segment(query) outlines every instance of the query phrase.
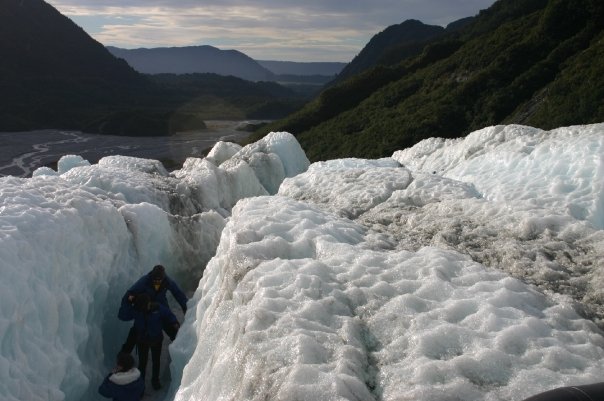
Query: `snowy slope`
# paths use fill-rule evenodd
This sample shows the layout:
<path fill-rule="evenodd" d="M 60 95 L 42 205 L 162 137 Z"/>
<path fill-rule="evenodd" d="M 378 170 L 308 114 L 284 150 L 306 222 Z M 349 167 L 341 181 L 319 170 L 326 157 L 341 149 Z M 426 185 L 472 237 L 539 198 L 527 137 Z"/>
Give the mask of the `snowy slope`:
<path fill-rule="evenodd" d="M 603 233 L 597 221 L 602 199 L 603 125 L 544 131 L 515 126 L 487 128 L 459 141 L 429 140 L 387 159 L 372 161 L 351 159 L 314 163 L 306 172 L 285 180 L 277 196 L 247 199 L 238 203 L 195 295 L 195 313 L 172 348 L 175 376 L 184 368 L 175 400 L 301 399 L 424 400 L 518 400 L 556 386 L 600 381 L 604 354 L 602 333 L 593 322 L 579 316 L 577 309 L 601 324 L 602 310 Z M 551 288 L 568 295 L 553 294 Z"/>
<path fill-rule="evenodd" d="M 456 141 L 432 139 L 381 160 L 346 159 L 310 164 L 293 136 L 277 132 L 250 146 L 219 143 L 205 159 L 188 159 L 181 170 L 168 174 L 158 161 L 109 156 L 94 166 L 76 156 L 63 157 L 56 172 L 46 168 L 37 170 L 32 179 L 0 178 L 0 378 L 1 400 L 96 400 L 96 391 L 129 327 L 115 317 L 122 292 L 156 263 L 165 264 L 169 273 L 192 297 L 179 335 L 170 347 L 172 384 L 166 399 L 187 400 L 519 400 L 540 391 L 562 385 L 600 381 L 604 365 L 603 309 L 604 235 L 604 124 L 544 131 L 518 126 L 489 127 Z"/>

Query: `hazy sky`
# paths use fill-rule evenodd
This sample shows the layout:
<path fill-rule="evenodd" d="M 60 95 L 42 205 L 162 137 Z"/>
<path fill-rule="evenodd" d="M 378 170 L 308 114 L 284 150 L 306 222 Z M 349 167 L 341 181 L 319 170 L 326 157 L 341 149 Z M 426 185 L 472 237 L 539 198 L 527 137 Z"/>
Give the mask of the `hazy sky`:
<path fill-rule="evenodd" d="M 477 14 L 479 10 L 488 8 L 495 0 L 259 0 L 253 1 L 229 0 L 45 0 L 79 25 L 90 35 L 103 44 L 127 48 L 202 45 L 210 45 L 223 49 L 236 49 L 256 59 L 302 61 L 350 61 L 374 35 L 390 25 L 397 24 L 408 19 L 417 19 L 425 23 L 444 26 L 452 21 Z"/>

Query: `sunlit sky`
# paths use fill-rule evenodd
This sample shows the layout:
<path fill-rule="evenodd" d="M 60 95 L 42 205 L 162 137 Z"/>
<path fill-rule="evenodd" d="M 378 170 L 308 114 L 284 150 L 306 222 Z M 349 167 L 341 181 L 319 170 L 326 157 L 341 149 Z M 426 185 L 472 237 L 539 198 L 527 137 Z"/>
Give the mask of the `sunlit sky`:
<path fill-rule="evenodd" d="M 397 24 L 409 19 L 417 19 L 428 24 L 445 26 L 452 21 L 477 14 L 481 10 L 489 7 L 495 0 L 260 0 L 254 1 L 225 0 L 45 0 L 70 18 L 101 44 L 127 48 L 209 45 L 224 49 L 236 49 L 258 60 L 315 61 L 350 61 L 374 35 L 390 25 Z"/>

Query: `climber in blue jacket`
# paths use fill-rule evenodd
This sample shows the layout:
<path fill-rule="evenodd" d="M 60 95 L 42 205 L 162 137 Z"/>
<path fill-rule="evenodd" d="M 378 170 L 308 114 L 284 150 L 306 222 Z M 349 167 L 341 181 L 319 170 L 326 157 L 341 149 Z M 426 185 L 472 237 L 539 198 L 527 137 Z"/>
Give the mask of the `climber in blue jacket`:
<path fill-rule="evenodd" d="M 134 301 L 135 294 L 145 293 L 149 295 L 151 302 L 155 302 L 169 308 L 167 297 L 168 290 L 179 304 L 183 312 L 186 313 L 187 307 L 187 297 L 175 282 L 165 274 L 165 268 L 161 265 L 156 265 L 150 272 L 142 277 L 130 287 L 122 298 L 121 305 L 132 304 Z M 125 342 L 122 346 L 120 352 L 123 353 L 131 353 L 136 343 L 136 336 L 135 327 L 132 327 Z M 164 326 L 164 330 L 171 340 L 174 340 L 177 330 L 171 325 Z"/>
<path fill-rule="evenodd" d="M 160 369 L 160 360 L 163 337 L 163 327 L 172 327 L 175 334 L 178 330 L 178 322 L 174 314 L 165 306 L 160 303 L 155 302 L 151 302 L 149 295 L 145 292 L 134 295 L 134 303 L 123 303 L 118 314 L 118 318 L 125 321 L 134 320 L 134 329 L 136 336 L 136 343 L 138 351 L 139 361 L 138 367 L 144 379 L 145 376 L 149 350 L 151 351 L 152 361 L 152 385 L 155 390 L 161 389 L 159 377 Z"/>

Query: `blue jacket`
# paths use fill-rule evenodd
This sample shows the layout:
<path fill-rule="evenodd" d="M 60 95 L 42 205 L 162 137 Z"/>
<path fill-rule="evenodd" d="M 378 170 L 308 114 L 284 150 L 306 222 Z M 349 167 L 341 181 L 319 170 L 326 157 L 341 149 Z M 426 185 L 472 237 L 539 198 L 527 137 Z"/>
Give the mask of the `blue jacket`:
<path fill-rule="evenodd" d="M 152 302 L 156 302 L 168 307 L 169 307 L 166 295 L 167 291 L 170 291 L 181 307 L 184 313 L 187 309 L 187 297 L 174 281 L 167 276 L 165 276 L 161 286 L 157 292 L 153 286 L 153 281 L 150 273 L 145 275 L 132 285 L 122 300 L 124 304 L 129 295 L 137 294 L 145 292 L 150 296 Z"/>
<path fill-rule="evenodd" d="M 138 369 L 134 368 L 126 372 L 119 372 L 107 375 L 97 391 L 103 396 L 114 400 L 112 401 L 139 401 L 142 397 L 145 387 L 143 378 Z"/>
<path fill-rule="evenodd" d="M 157 303 L 151 303 L 149 311 L 143 311 L 136 309 L 131 303 L 127 302 L 121 304 L 118 314 L 119 319 L 125 321 L 134 320 L 134 327 L 136 330 L 138 343 L 151 344 L 156 344 L 161 343 L 163 337 L 162 326 L 171 326 L 178 325 L 177 319 L 167 306 Z"/>

